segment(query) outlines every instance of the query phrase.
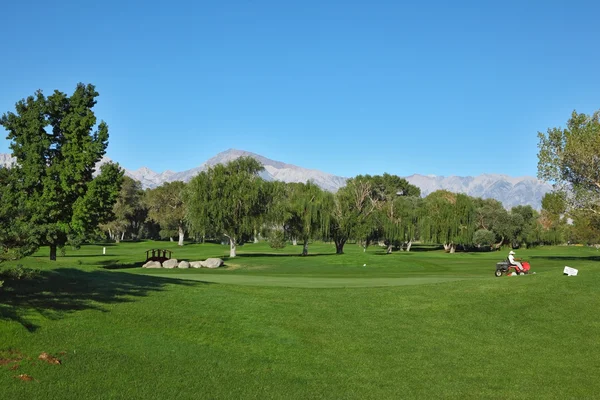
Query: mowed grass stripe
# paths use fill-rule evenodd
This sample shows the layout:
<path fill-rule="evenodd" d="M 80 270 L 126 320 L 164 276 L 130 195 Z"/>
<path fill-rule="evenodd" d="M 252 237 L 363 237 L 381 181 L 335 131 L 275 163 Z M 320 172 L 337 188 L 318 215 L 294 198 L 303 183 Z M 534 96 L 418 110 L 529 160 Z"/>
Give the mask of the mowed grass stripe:
<path fill-rule="evenodd" d="M 386 278 L 326 278 L 306 277 L 272 276 L 267 275 L 257 276 L 202 274 L 183 274 L 172 273 L 163 275 L 172 278 L 199 281 L 212 283 L 241 285 L 250 286 L 273 286 L 307 288 L 331 288 L 354 287 L 375 287 L 398 286 L 430 284 L 448 282 L 466 279 L 475 279 L 471 277 L 438 277 L 434 276 L 428 277 Z"/>

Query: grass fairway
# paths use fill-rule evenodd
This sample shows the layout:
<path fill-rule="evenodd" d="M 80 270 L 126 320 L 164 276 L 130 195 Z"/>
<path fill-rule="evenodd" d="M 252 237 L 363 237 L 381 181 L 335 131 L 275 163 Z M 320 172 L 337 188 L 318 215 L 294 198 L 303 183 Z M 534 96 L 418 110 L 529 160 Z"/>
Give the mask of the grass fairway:
<path fill-rule="evenodd" d="M 9 281 L 0 292 L 0 399 L 215 399 L 248 398 L 264 399 L 315 398 L 350 399 L 415 398 L 598 398 L 600 391 L 600 331 L 599 252 L 583 247 L 544 247 L 516 252 L 531 261 L 534 276 L 494 278 L 494 265 L 508 253 L 445 254 L 431 249 L 386 255 L 378 248 L 363 249 L 347 244 L 344 255 L 335 255 L 333 245 L 322 244 L 310 246 L 311 257 L 298 257 L 300 246 L 274 251 L 264 244 L 242 246 L 236 259 L 226 260 L 226 269 L 146 270 L 138 268 L 147 248 L 169 247 L 178 259 L 194 260 L 227 255 L 227 247 L 208 244 L 178 247 L 172 243 L 143 243 L 106 246 L 107 254 L 102 256 L 102 246 L 86 246 L 51 264 L 46 251 L 19 263 L 42 270 L 42 277 L 34 281 Z M 63 364 L 53 365 L 37 359 L 43 351 L 59 358 Z M 580 270 L 578 278 L 561 275 L 565 264 Z M 16 379 L 21 373 L 33 377 L 32 382 Z"/>

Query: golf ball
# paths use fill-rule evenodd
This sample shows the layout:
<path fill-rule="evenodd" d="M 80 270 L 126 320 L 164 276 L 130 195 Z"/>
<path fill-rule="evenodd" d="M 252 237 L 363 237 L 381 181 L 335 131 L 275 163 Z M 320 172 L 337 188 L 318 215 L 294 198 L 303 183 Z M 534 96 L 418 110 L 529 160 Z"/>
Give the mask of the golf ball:
<path fill-rule="evenodd" d="M 363 266 L 366 266 L 366 264 L 363 264 Z"/>

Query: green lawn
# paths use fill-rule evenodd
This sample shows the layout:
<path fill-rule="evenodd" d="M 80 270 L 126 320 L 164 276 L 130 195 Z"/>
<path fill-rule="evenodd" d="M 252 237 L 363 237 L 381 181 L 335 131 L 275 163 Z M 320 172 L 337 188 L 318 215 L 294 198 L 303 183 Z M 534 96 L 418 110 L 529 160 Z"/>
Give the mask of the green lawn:
<path fill-rule="evenodd" d="M 174 244 L 145 242 L 105 246 L 86 246 L 52 263 L 47 260 L 47 250 L 19 262 L 25 266 L 42 269 L 42 277 L 33 281 L 7 281 L 0 292 L 0 399 L 206 399 L 245 398 L 268 399 L 311 398 L 356 399 L 411 398 L 597 398 L 600 391 L 600 340 L 599 251 L 582 247 L 546 247 L 517 251 L 517 256 L 529 259 L 536 274 L 522 277 L 493 277 L 494 267 L 507 253 L 448 254 L 424 247 L 413 252 L 385 255 L 381 248 L 370 247 L 365 254 L 357 245 L 347 244 L 344 255 L 335 255 L 333 245 L 317 244 L 310 246 L 311 257 L 299 257 L 301 246 L 274 251 L 264 244 L 240 246 L 238 258 L 227 260 L 228 247 L 209 244 L 178 247 Z M 225 258 L 227 267 L 216 270 L 141 270 L 145 250 L 154 247 L 171 248 L 176 258 L 193 261 L 213 256 Z M 36 359 L 43 351 L 60 358 L 62 365 L 52 365 Z M 564 265 L 580 269 L 579 277 L 562 276 Z M 14 378 L 22 373 L 32 377 L 33 382 Z"/>

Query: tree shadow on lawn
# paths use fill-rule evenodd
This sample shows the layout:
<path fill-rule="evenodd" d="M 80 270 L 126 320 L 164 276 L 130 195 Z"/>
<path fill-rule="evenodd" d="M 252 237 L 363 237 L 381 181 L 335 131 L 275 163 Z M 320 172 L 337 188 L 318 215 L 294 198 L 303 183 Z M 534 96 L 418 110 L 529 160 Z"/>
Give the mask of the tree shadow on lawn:
<path fill-rule="evenodd" d="M 332 253 L 310 253 L 306 255 L 303 255 L 299 253 L 290 254 L 288 253 L 284 254 L 266 253 L 242 253 L 237 254 L 235 258 L 241 258 L 264 257 L 308 257 L 327 256 L 336 255 L 333 251 Z M 225 257 L 224 260 L 230 259 L 230 257 Z"/>
<path fill-rule="evenodd" d="M 123 263 L 113 260 L 109 260 L 107 261 L 103 261 L 97 264 L 101 265 L 103 269 L 112 270 L 127 269 L 136 268 L 140 268 L 147 262 L 145 261 L 135 262 Z"/>
<path fill-rule="evenodd" d="M 72 268 L 62 268 L 54 270 L 43 271 L 39 277 L 26 280 L 6 280 L 0 294 L 0 320 L 16 321 L 26 328 L 29 332 L 34 332 L 41 327 L 32 322 L 28 318 L 37 314 L 49 320 L 56 320 L 62 318 L 68 314 L 84 310 L 95 310 L 107 312 L 103 305 L 130 302 L 154 292 L 165 290 L 166 286 L 172 284 L 190 286 L 207 283 L 203 282 L 189 281 L 152 276 L 121 273 L 105 271 L 93 271 L 89 272 Z"/>

